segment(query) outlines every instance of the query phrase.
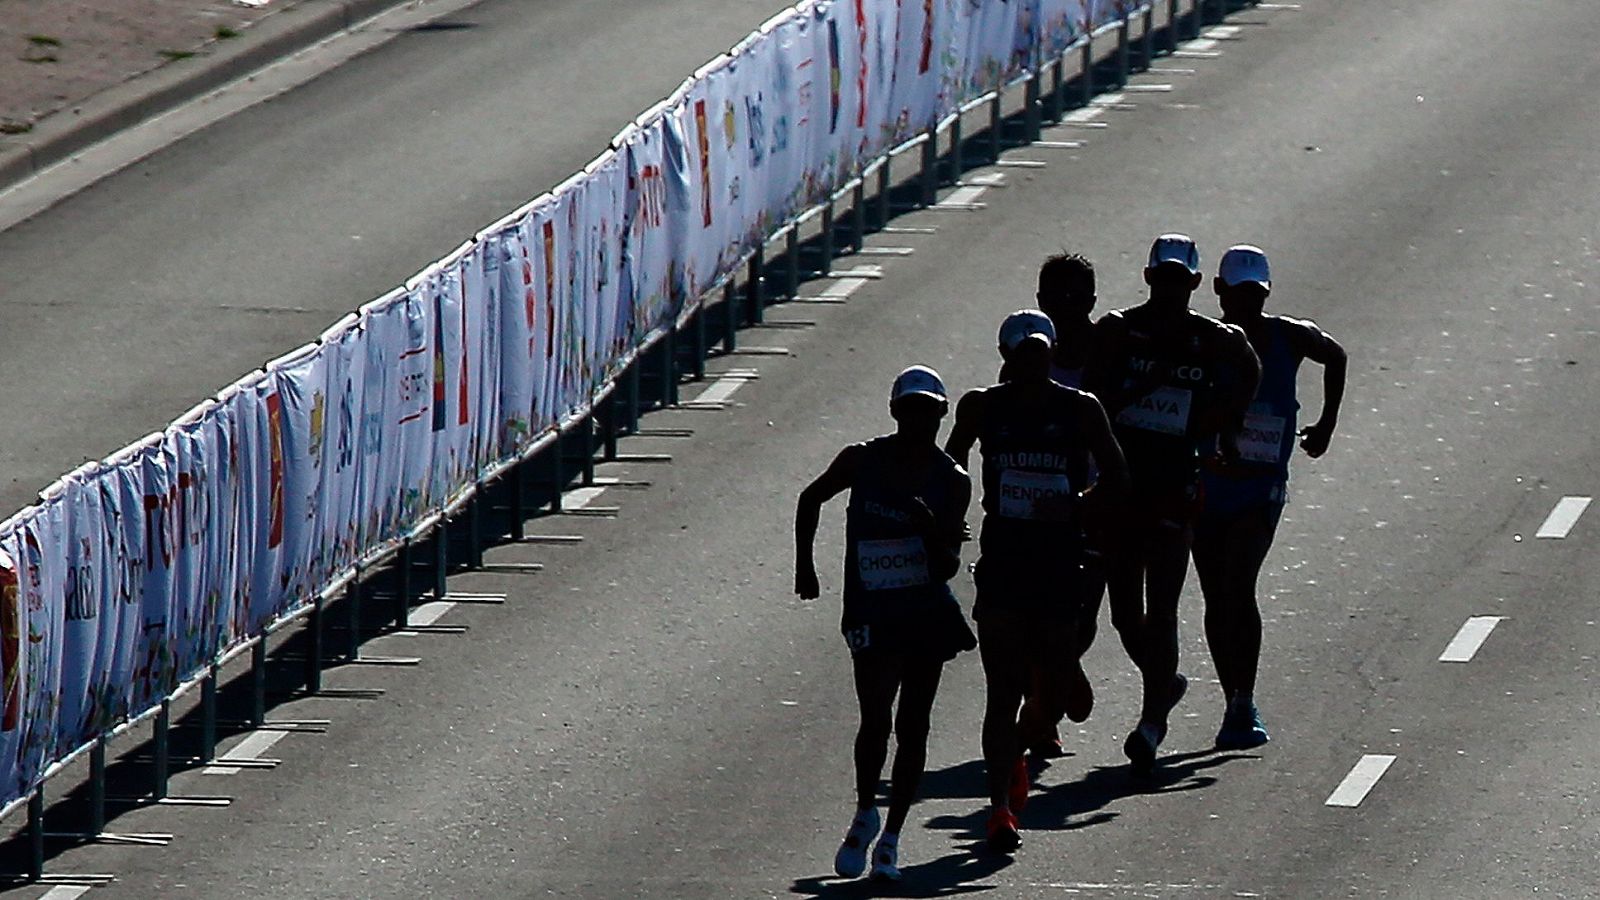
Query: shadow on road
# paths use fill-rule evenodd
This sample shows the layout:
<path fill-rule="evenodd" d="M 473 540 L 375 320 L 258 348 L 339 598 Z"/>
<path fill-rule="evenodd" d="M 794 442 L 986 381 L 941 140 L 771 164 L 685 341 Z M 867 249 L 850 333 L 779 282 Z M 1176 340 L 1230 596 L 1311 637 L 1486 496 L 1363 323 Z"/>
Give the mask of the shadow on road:
<path fill-rule="evenodd" d="M 905 866 L 902 870 L 903 878 L 899 883 L 873 881 L 866 879 L 843 881 L 831 876 L 816 876 L 795 880 L 789 892 L 804 897 L 837 899 L 880 897 L 931 898 L 956 896 L 994 890 L 998 886 L 973 883 L 990 877 L 1013 863 L 1010 857 L 985 852 L 980 841 L 930 862 Z"/>

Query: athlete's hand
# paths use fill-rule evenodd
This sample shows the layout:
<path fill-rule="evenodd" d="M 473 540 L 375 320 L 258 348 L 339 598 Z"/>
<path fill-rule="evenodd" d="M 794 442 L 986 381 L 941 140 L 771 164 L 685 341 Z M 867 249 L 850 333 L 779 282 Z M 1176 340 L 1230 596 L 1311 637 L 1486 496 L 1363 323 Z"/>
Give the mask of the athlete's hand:
<path fill-rule="evenodd" d="M 799 564 L 796 569 L 794 587 L 795 593 L 803 600 L 814 600 L 820 596 L 820 587 L 814 565 L 806 564 Z"/>
<path fill-rule="evenodd" d="M 1218 432 L 1218 454 L 1221 458 L 1221 462 L 1226 466 L 1240 462 L 1241 455 L 1238 445 L 1239 431 L 1234 428 L 1225 428 Z"/>
<path fill-rule="evenodd" d="M 1330 443 L 1334 427 L 1333 423 L 1319 421 L 1302 429 L 1298 433 L 1302 439 L 1300 443 L 1301 448 L 1312 458 L 1318 458 L 1326 452 Z"/>

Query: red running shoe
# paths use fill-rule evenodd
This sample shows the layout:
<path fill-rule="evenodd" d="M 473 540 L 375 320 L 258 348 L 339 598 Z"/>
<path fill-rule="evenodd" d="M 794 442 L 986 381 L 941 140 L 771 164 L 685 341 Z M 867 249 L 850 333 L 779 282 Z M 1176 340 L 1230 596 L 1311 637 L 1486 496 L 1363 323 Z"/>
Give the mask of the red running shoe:
<path fill-rule="evenodd" d="M 1026 806 L 1031 785 L 1031 780 L 1024 756 L 1019 755 L 1012 771 L 1008 799 L 1009 810 L 1013 813 L 1020 813 Z"/>
<path fill-rule="evenodd" d="M 1000 853 L 1009 853 L 1020 847 L 1021 839 L 1017 819 L 1011 810 L 1005 807 L 994 807 L 987 826 L 987 842 L 990 849 Z"/>

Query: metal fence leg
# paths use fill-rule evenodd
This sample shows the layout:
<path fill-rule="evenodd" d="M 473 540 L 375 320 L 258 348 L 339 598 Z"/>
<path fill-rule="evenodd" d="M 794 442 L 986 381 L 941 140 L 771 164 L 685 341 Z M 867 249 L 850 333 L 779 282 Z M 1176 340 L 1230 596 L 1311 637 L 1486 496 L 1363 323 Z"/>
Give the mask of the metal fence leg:
<path fill-rule="evenodd" d="M 153 727 L 154 765 L 153 800 L 159 801 L 167 799 L 169 794 L 170 732 L 170 701 L 164 698 L 161 702 Z M 264 689 L 258 689 L 257 697 L 262 697 L 264 706 Z M 259 642 L 256 646 L 264 649 L 264 643 Z M 256 722 L 261 722 L 259 717 Z"/>
<path fill-rule="evenodd" d="M 1118 87 L 1125 87 L 1128 83 L 1131 72 L 1131 59 L 1130 20 L 1125 14 L 1118 31 L 1118 66 L 1119 78 Z"/>
<path fill-rule="evenodd" d="M 1179 44 L 1179 0 L 1169 0 L 1168 5 L 1167 35 L 1170 52 L 1176 52 Z"/>
<path fill-rule="evenodd" d="M 98 835 L 104 833 L 107 824 L 106 809 L 106 739 L 102 736 L 97 738 L 90 752 L 90 833 Z"/>
<path fill-rule="evenodd" d="M 1093 37 L 1086 37 L 1081 52 L 1081 103 L 1085 106 L 1090 104 L 1095 94 L 1095 86 L 1093 52 Z"/>
<path fill-rule="evenodd" d="M 733 353 L 737 347 L 737 328 L 740 315 L 739 306 L 739 295 L 731 277 L 724 285 L 724 296 L 722 305 L 724 313 L 724 324 L 723 349 L 724 353 Z"/>
<path fill-rule="evenodd" d="M 1049 105 L 1049 115 L 1052 122 L 1058 123 L 1063 119 L 1065 102 L 1064 97 L 1064 57 L 1057 57 L 1052 66 L 1052 82 Z"/>
<path fill-rule="evenodd" d="M 677 404 L 678 384 L 676 358 L 677 334 L 675 323 L 660 342 L 660 375 L 661 385 L 660 402 L 663 409 Z M 586 483 L 592 483 L 591 477 Z"/>
<path fill-rule="evenodd" d="M 890 169 L 892 158 L 886 157 L 878 169 L 878 181 L 876 199 L 878 210 L 876 221 L 879 228 L 886 228 L 892 216 L 890 193 L 892 181 Z"/>
<path fill-rule="evenodd" d="M 27 826 L 29 846 L 29 880 L 36 882 L 42 880 L 44 876 L 45 805 L 44 800 L 44 789 L 42 784 L 37 786 L 29 797 Z"/>
<path fill-rule="evenodd" d="M 832 262 L 836 252 L 835 245 L 834 200 L 830 198 L 822 208 L 820 234 L 820 248 L 819 253 L 821 260 L 818 269 L 819 273 L 825 277 L 831 274 Z"/>
<path fill-rule="evenodd" d="M 959 181 L 964 172 L 963 146 L 964 142 L 962 116 L 958 113 L 952 121 L 950 132 L 950 147 L 948 155 L 949 177 L 949 183 L 954 184 Z"/>
<path fill-rule="evenodd" d="M 201 683 L 201 712 L 202 716 L 200 761 L 208 763 L 214 759 L 217 740 L 217 667 L 213 664 L 209 668 Z M 308 680 L 310 675 L 310 660 L 316 658 L 320 665 L 320 656 L 311 653 L 308 657 Z"/>
<path fill-rule="evenodd" d="M 700 307 L 696 312 L 693 318 L 692 346 L 693 361 L 693 376 L 695 381 L 703 381 L 706 376 L 707 345 L 706 306 L 702 297 Z"/>
<path fill-rule="evenodd" d="M 920 178 L 922 187 L 922 206 L 933 206 L 937 198 L 937 130 L 931 127 L 927 131 L 922 145 Z"/>
<path fill-rule="evenodd" d="M 358 567 L 355 576 L 346 589 L 346 601 L 348 616 L 348 644 L 346 656 L 347 661 L 357 661 L 360 657 L 360 648 L 362 633 L 361 608 L 363 596 L 363 588 Z M 406 569 L 402 565 L 402 572 Z"/>
<path fill-rule="evenodd" d="M 1027 82 L 1025 90 L 1025 140 L 1030 143 L 1038 141 L 1041 136 L 1042 125 L 1040 104 L 1043 85 L 1043 69 L 1036 69 L 1031 79 Z"/>
<path fill-rule="evenodd" d="M 858 254 L 863 251 L 867 228 L 867 220 L 865 202 L 865 188 L 864 181 L 858 180 L 853 190 L 852 203 L 852 237 L 851 246 L 854 253 Z"/>
<path fill-rule="evenodd" d="M 435 600 L 443 600 L 448 593 L 447 584 L 449 553 L 449 523 L 447 518 L 441 518 L 435 529 L 433 537 L 434 550 L 433 575 L 433 596 Z M 401 602 L 404 620 L 398 623 L 396 627 L 405 628 L 409 623 L 409 597 Z"/>
<path fill-rule="evenodd" d="M 618 454 L 618 407 L 621 402 L 619 392 L 614 388 L 608 399 L 606 415 L 604 419 L 604 432 L 603 436 L 604 452 L 606 461 L 615 461 Z"/>
<path fill-rule="evenodd" d="M 627 375 L 627 422 L 626 433 L 630 435 L 636 435 L 639 429 L 639 425 L 641 409 L 641 383 L 642 375 L 640 362 L 637 358 L 629 367 Z"/>
<path fill-rule="evenodd" d="M 801 278 L 800 253 L 798 230 L 798 226 L 792 226 L 788 229 L 785 240 L 786 297 L 791 300 L 798 297 Z"/>
<path fill-rule="evenodd" d="M 483 510 L 485 502 L 487 486 L 480 481 L 475 487 L 474 494 L 468 502 L 467 512 L 468 518 L 468 565 L 474 569 L 482 569 L 484 561 Z"/>
<path fill-rule="evenodd" d="M 1141 56 L 1142 70 L 1147 71 L 1151 69 L 1155 50 L 1153 29 L 1154 19 L 1154 3 L 1152 2 L 1146 5 L 1143 17 Z"/>
<path fill-rule="evenodd" d="M 997 89 L 990 104 L 989 128 L 990 158 L 992 162 L 998 163 L 1001 158 L 1004 120 L 1002 113 L 1003 91 Z"/>
<path fill-rule="evenodd" d="M 252 729 L 259 729 L 265 724 L 267 663 L 266 642 L 264 637 L 256 640 L 251 649 L 252 704 L 249 722 Z M 163 710 L 157 721 L 157 730 L 159 735 L 157 743 L 157 770 L 164 769 L 166 762 L 163 756 L 165 749 L 165 729 L 166 701 L 163 701 Z M 165 796 L 165 778 L 161 777 L 159 781 L 162 792 L 161 796 Z"/>
<path fill-rule="evenodd" d="M 764 291 L 764 274 L 765 264 L 763 248 L 757 247 L 750 259 L 747 271 L 748 308 L 747 313 L 749 324 L 758 324 L 764 321 L 765 296 Z"/>
<path fill-rule="evenodd" d="M 407 537 L 402 542 L 398 555 L 399 584 L 396 593 L 396 607 L 394 619 L 399 627 L 403 627 L 407 620 L 410 600 L 414 593 L 413 578 L 413 546 L 411 538 Z"/>

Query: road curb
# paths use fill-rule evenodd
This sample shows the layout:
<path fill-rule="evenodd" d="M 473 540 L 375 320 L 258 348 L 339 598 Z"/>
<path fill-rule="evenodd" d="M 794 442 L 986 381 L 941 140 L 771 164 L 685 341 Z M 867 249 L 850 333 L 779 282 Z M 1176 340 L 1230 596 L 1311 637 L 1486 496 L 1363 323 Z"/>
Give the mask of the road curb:
<path fill-rule="evenodd" d="M 0 139 L 0 192 L 104 139 L 166 112 L 256 70 L 393 8 L 424 5 L 428 0 L 305 0 L 252 24 L 238 39 L 212 42 L 191 58 L 178 60 L 100 92 L 76 107 L 69 107 L 45 117 L 34 131 Z"/>

